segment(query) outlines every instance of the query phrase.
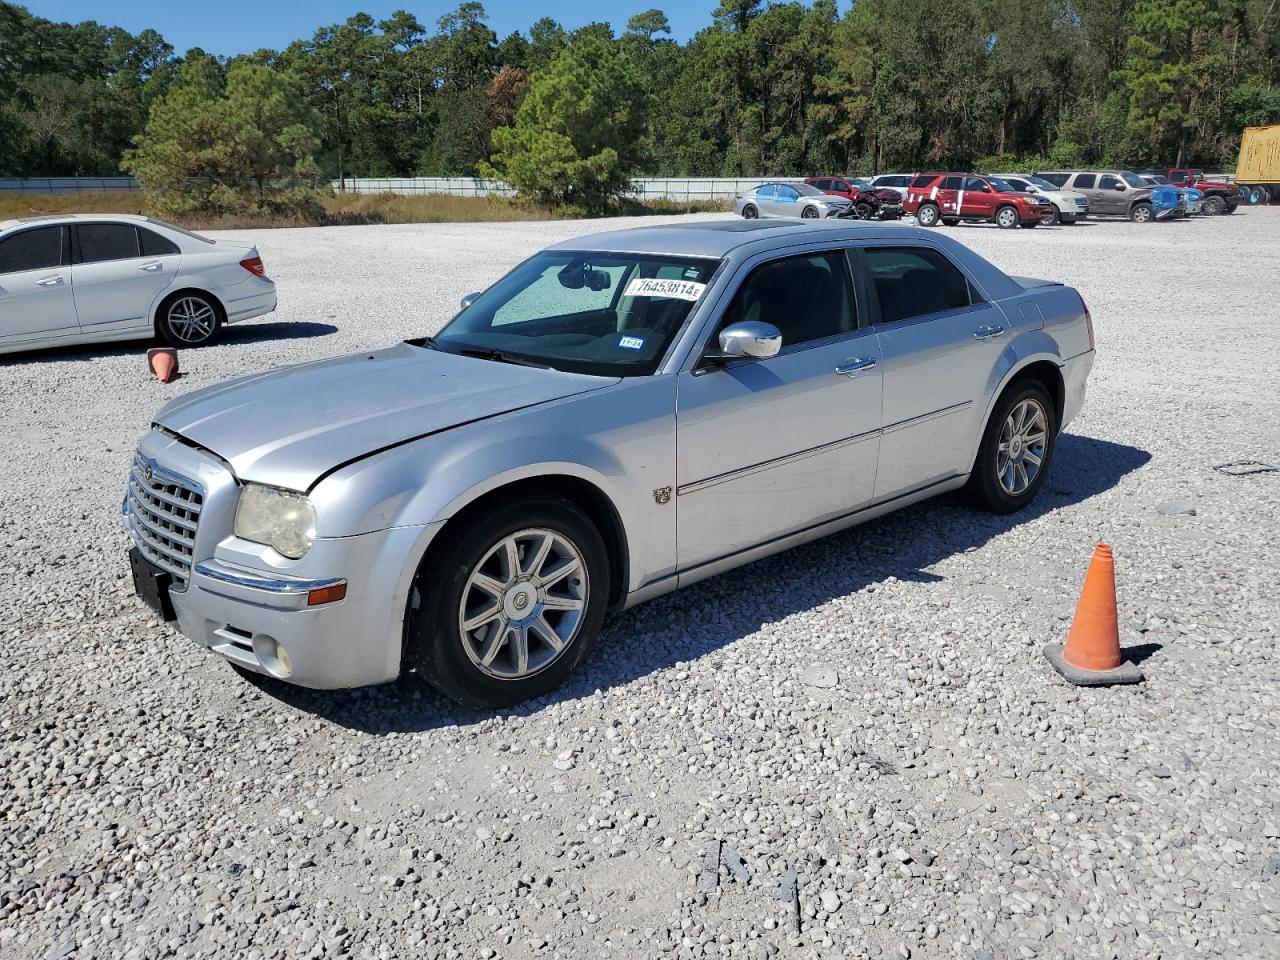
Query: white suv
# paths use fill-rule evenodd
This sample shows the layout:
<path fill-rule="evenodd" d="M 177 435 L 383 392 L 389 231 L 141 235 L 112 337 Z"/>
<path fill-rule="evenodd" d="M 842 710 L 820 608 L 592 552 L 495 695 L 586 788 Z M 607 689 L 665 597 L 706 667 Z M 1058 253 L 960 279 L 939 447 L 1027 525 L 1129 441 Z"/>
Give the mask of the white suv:
<path fill-rule="evenodd" d="M 1070 224 L 1086 218 L 1089 213 L 1088 198 L 1083 194 L 1073 191 L 1062 190 L 1051 182 L 1034 176 L 1023 174 L 993 174 L 1018 190 L 1031 193 L 1043 197 L 1050 202 L 1051 207 L 1042 223 L 1046 225 L 1064 223 Z"/>
<path fill-rule="evenodd" d="M 0 221 L 0 354 L 50 346 L 159 337 L 176 347 L 201 346 L 213 340 L 223 324 L 270 313 L 276 306 L 276 290 L 255 247 L 233 242 L 216 242 L 167 223 L 136 215 L 66 215 Z"/>
<path fill-rule="evenodd" d="M 899 193 L 900 197 L 905 199 L 914 174 L 898 174 L 882 174 L 869 179 L 872 186 L 877 189 L 885 188 L 894 190 Z"/>

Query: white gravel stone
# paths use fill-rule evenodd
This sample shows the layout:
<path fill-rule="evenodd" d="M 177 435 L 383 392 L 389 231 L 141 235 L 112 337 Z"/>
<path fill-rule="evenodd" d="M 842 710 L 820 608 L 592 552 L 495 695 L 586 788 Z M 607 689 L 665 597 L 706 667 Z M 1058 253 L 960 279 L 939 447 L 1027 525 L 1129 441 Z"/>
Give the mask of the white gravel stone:
<path fill-rule="evenodd" d="M 279 365 L 363 350 L 438 330 L 460 299 L 551 241 L 636 221 L 235 230 L 258 244 L 281 293 L 277 315 L 233 327 L 219 346 L 182 353 L 183 377 L 166 387 L 147 374 L 144 343 L 48 351 L 0 358 L 0 942 L 5 958 L 498 957 L 1081 957 L 1273 956 L 1280 917 L 1276 711 L 1280 474 L 1229 477 L 1212 467 L 1235 460 L 1280 460 L 1279 330 L 1267 310 L 1280 286 L 1280 209 L 1247 209 L 1230 216 L 1145 226 L 1110 221 L 1022 232 L 977 225 L 945 230 L 1010 272 L 1073 283 L 1092 309 L 1099 349 L 1085 412 L 1063 435 L 1042 496 L 1023 514 L 992 518 L 951 499 L 929 502 L 611 617 L 599 652 L 562 691 L 506 714 L 460 710 L 410 680 L 376 689 L 322 694 L 244 678 L 151 617 L 132 596 L 117 513 L 128 463 L 156 408 L 180 392 Z M 1061 683 L 1039 651 L 1064 639 L 1094 542 L 1115 547 L 1122 640 L 1148 677 L 1140 687 L 1082 691 Z M 698 893 L 701 854 L 715 843 L 741 860 L 722 860 L 711 892 Z M 1159 517 L 1158 504 L 1191 501 L 1196 516 Z M 814 665 L 839 673 L 825 690 L 803 679 Z"/>

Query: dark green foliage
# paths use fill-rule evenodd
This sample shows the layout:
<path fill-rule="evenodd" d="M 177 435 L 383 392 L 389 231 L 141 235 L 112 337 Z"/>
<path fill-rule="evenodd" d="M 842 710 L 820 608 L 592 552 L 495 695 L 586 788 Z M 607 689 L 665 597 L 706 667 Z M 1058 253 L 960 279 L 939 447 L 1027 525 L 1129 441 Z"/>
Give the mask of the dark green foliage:
<path fill-rule="evenodd" d="M 1280 3 L 1265 0 L 855 0 L 849 8 L 832 0 L 721 0 L 706 26 L 686 43 L 675 42 L 663 10 L 639 8 L 619 29 L 597 22 L 569 31 L 547 16 L 499 41 L 478 2 L 464 2 L 430 28 L 402 9 L 381 21 L 360 12 L 286 48 L 220 61 L 197 49 L 180 58 L 153 30 L 134 35 L 99 23 L 57 24 L 0 1 L 0 175 L 111 174 L 181 71 L 254 65 L 295 77 L 318 167 L 329 178 L 431 174 L 471 175 L 493 167 L 511 171 L 522 153 L 551 159 L 558 187 L 531 190 L 595 208 L 629 174 L 753 176 L 974 166 L 998 158 L 1002 164 L 1232 165 L 1242 126 L 1280 122 Z M 608 103 L 569 103 L 577 95 L 609 98 Z"/>

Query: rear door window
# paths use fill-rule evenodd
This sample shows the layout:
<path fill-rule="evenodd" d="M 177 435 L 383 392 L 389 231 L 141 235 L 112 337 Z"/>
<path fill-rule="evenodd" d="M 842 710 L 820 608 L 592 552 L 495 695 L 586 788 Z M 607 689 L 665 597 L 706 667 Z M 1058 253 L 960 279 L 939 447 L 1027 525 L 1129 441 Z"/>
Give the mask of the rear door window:
<path fill-rule="evenodd" d="M 970 287 L 964 275 L 941 252 L 925 247 L 868 247 L 863 250 L 879 302 L 881 323 L 892 323 L 971 306 Z"/>
<path fill-rule="evenodd" d="M 0 274 L 61 267 L 63 247 L 61 225 L 27 230 L 0 241 Z"/>
<path fill-rule="evenodd" d="M 963 189 L 963 184 L 964 178 L 957 176 L 948 176 L 943 179 L 940 185 L 940 189 L 949 190 L 956 190 Z"/>
<path fill-rule="evenodd" d="M 132 225 L 111 223 L 93 224 L 77 224 L 79 248 L 79 262 L 84 263 L 104 262 L 138 257 L 140 253 L 137 229 Z"/>
<path fill-rule="evenodd" d="M 179 254 L 180 250 L 174 242 L 153 231 L 143 228 L 137 228 L 139 234 L 141 254 L 146 257 L 155 257 Z"/>
<path fill-rule="evenodd" d="M 1089 173 L 1083 173 L 1076 175 L 1073 185 L 1077 188 L 1084 189 L 1090 189 L 1094 187 L 1096 180 L 1096 175 Z"/>
<path fill-rule="evenodd" d="M 911 184 L 912 189 L 917 189 L 929 186 L 938 178 L 934 175 L 921 174 L 915 177 Z"/>

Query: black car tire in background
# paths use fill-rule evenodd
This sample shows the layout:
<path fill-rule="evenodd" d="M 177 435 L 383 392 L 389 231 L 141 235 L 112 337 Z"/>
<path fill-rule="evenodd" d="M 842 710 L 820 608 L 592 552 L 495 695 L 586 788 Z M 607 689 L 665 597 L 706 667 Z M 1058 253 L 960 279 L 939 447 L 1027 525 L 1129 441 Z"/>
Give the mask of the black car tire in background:
<path fill-rule="evenodd" d="M 1227 203 L 1221 196 L 1215 195 L 1211 195 L 1204 198 L 1203 210 L 1207 214 L 1212 215 L 1216 215 L 1224 213 L 1227 207 Z"/>
<path fill-rule="evenodd" d="M 742 216 L 746 219 L 754 219 L 758 218 L 758 210 L 753 204 L 748 204 L 743 207 Z"/>
<path fill-rule="evenodd" d="M 1154 217 L 1152 208 L 1150 203 L 1135 203 L 1130 209 L 1129 214 L 1129 218 L 1132 222 L 1139 223 L 1147 223 L 1154 222 Z"/>

